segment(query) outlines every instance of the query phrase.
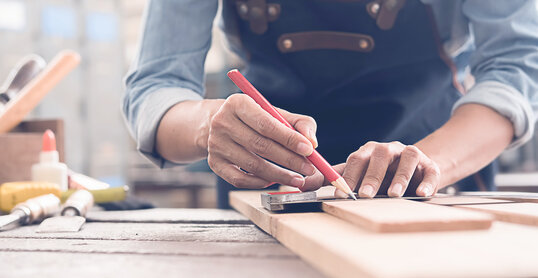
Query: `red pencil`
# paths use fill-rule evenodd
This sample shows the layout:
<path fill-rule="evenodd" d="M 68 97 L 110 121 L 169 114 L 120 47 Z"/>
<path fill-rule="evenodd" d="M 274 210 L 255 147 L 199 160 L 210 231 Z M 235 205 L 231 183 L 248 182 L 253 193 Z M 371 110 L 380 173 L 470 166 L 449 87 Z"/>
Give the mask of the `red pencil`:
<path fill-rule="evenodd" d="M 228 72 L 227 75 L 243 93 L 249 96 L 266 111 L 279 121 L 291 129 L 296 130 L 287 121 L 263 96 L 237 69 L 235 69 Z M 356 200 L 357 199 L 352 191 L 346 182 L 315 149 L 312 154 L 307 158 L 333 185 L 350 196 L 352 198 Z"/>

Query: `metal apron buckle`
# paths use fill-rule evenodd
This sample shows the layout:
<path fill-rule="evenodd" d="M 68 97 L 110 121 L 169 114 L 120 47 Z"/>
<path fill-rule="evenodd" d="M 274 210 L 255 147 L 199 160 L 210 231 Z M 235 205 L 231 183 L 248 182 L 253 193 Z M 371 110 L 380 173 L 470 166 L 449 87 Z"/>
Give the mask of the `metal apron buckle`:
<path fill-rule="evenodd" d="M 272 22 L 279 18 L 281 9 L 279 4 L 271 3 L 267 4 L 265 0 L 249 0 L 245 1 L 237 1 L 236 4 L 237 11 L 240 18 L 249 22 L 250 27 L 251 31 L 257 34 L 262 34 L 266 32 L 268 28 L 268 22 Z"/>
<path fill-rule="evenodd" d="M 369 15 L 374 19 L 376 19 L 376 23 L 379 28 L 383 30 L 389 30 L 393 27 L 396 20 L 399 12 L 405 4 L 406 0 L 376 0 L 371 2 L 366 5 L 366 9 Z"/>

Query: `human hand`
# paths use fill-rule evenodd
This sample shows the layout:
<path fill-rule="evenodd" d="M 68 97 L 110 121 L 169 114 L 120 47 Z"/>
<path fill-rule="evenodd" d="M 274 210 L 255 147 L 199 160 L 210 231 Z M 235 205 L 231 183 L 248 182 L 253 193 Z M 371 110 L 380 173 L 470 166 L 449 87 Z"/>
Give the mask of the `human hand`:
<path fill-rule="evenodd" d="M 414 145 L 405 145 L 399 142 L 384 143 L 368 142 L 350 155 L 345 163 L 334 166 L 354 191 L 358 191 L 360 197 L 372 198 L 377 194 L 386 194 L 392 197 L 401 197 L 409 189 L 407 194 L 427 197 L 435 194 L 439 188 L 441 174 L 438 165 Z M 315 175 L 308 177 L 302 190 L 315 190 L 321 186 L 329 184 L 318 171 Z M 339 197 L 348 197 L 344 192 L 336 190 L 335 195 Z"/>
<path fill-rule="evenodd" d="M 264 188 L 275 182 L 300 188 L 304 185 L 305 180 L 302 175 L 308 176 L 314 174 L 317 169 L 304 157 L 311 154 L 317 145 L 316 133 L 316 123 L 312 117 L 291 113 L 281 109 L 277 109 L 283 116 L 297 131 L 292 130 L 281 123 L 265 111 L 248 96 L 243 94 L 235 94 L 228 97 L 211 119 L 207 144 L 208 148 L 208 164 L 214 172 L 228 182 L 237 187 L 255 189 Z"/>

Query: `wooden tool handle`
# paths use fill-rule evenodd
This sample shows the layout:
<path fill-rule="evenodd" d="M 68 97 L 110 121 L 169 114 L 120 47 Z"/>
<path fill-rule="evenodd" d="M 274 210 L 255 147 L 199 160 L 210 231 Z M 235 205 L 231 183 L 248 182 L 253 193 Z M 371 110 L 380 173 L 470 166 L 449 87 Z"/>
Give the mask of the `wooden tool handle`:
<path fill-rule="evenodd" d="M 39 103 L 45 95 L 49 92 L 68 74 L 79 64 L 81 59 L 79 54 L 70 50 L 64 50 L 55 56 L 46 68 L 22 89 L 16 99 L 9 102 L 4 111 L 0 116 L 0 134 L 8 132 L 20 123 L 28 113 L 32 111 Z"/>

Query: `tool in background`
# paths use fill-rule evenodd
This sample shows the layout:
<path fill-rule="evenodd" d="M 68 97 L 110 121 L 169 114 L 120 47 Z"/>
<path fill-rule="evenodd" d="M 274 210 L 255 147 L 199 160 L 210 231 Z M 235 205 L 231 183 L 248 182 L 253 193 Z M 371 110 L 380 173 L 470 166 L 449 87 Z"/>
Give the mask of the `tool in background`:
<path fill-rule="evenodd" d="M 93 195 L 88 190 L 76 190 L 67 200 L 63 206 L 61 211 L 61 215 L 45 219 L 40 225 L 36 231 L 36 232 L 41 233 L 70 232 L 78 232 L 86 220 L 85 215 L 92 207 L 94 203 Z"/>
<path fill-rule="evenodd" d="M 125 200 L 127 196 L 129 190 L 129 186 L 122 186 L 118 187 L 112 187 L 107 189 L 91 190 L 88 191 L 93 195 L 94 202 L 98 204 L 116 202 Z M 61 193 L 61 200 L 66 201 L 71 195 L 77 191 L 76 189 L 71 189 Z"/>
<path fill-rule="evenodd" d="M 289 128 L 295 130 L 286 120 L 263 96 L 237 69 L 235 69 L 228 72 L 228 76 L 241 91 L 249 96 L 266 111 Z M 335 171 L 327 161 L 314 149 L 313 153 L 309 156 L 307 158 L 333 185 L 345 193 L 353 199 L 358 200 L 352 191 L 349 186 L 339 173 Z"/>
<path fill-rule="evenodd" d="M 39 154 L 39 163 L 33 165 L 31 169 L 32 179 L 33 181 L 42 182 L 50 182 L 58 185 L 63 192 L 68 189 L 68 170 L 66 164 L 59 162 L 59 154 L 56 148 L 56 141 L 54 133 L 50 130 L 46 130 L 43 135 L 42 146 L 42 150 Z"/>
<path fill-rule="evenodd" d="M 98 190 L 110 188 L 110 185 L 104 182 L 100 181 L 88 176 L 78 173 L 75 172 L 71 170 L 68 170 L 68 178 L 69 188 L 72 189 Z"/>
<path fill-rule="evenodd" d="M 22 90 L 24 86 L 30 82 L 35 76 L 45 68 L 46 64 L 45 60 L 41 57 L 35 54 L 32 54 L 25 57 L 19 62 L 15 66 L 10 72 L 6 80 L 0 90 L 0 112 L 5 109 L 6 104 L 10 101 L 16 98 L 17 94 Z"/>
<path fill-rule="evenodd" d="M 16 205 L 25 201 L 32 198 L 47 194 L 53 194 L 59 198 L 62 194 L 60 189 L 58 185 L 53 183 L 45 182 L 34 182 L 28 181 L 26 182 L 15 182 L 5 183 L 0 186 L 0 210 L 6 212 L 11 211 Z"/>
<path fill-rule="evenodd" d="M 2 112 L 0 110 L 0 133 L 4 133 L 9 131 L 20 123 L 24 118 L 34 107 L 38 105 L 42 98 L 50 91 L 69 73 L 80 63 L 80 55 L 74 51 L 64 50 L 57 55 L 48 65 L 47 67 L 36 76 L 25 86 L 21 89 L 16 98 L 9 101 Z"/>
<path fill-rule="evenodd" d="M 25 225 L 40 221 L 55 214 L 60 209 L 60 199 L 56 196 L 52 194 L 49 194 L 33 198 L 32 198 L 14 207 L 9 215 L 0 216 L 0 230 L 5 230 L 17 227 L 18 226 Z"/>

